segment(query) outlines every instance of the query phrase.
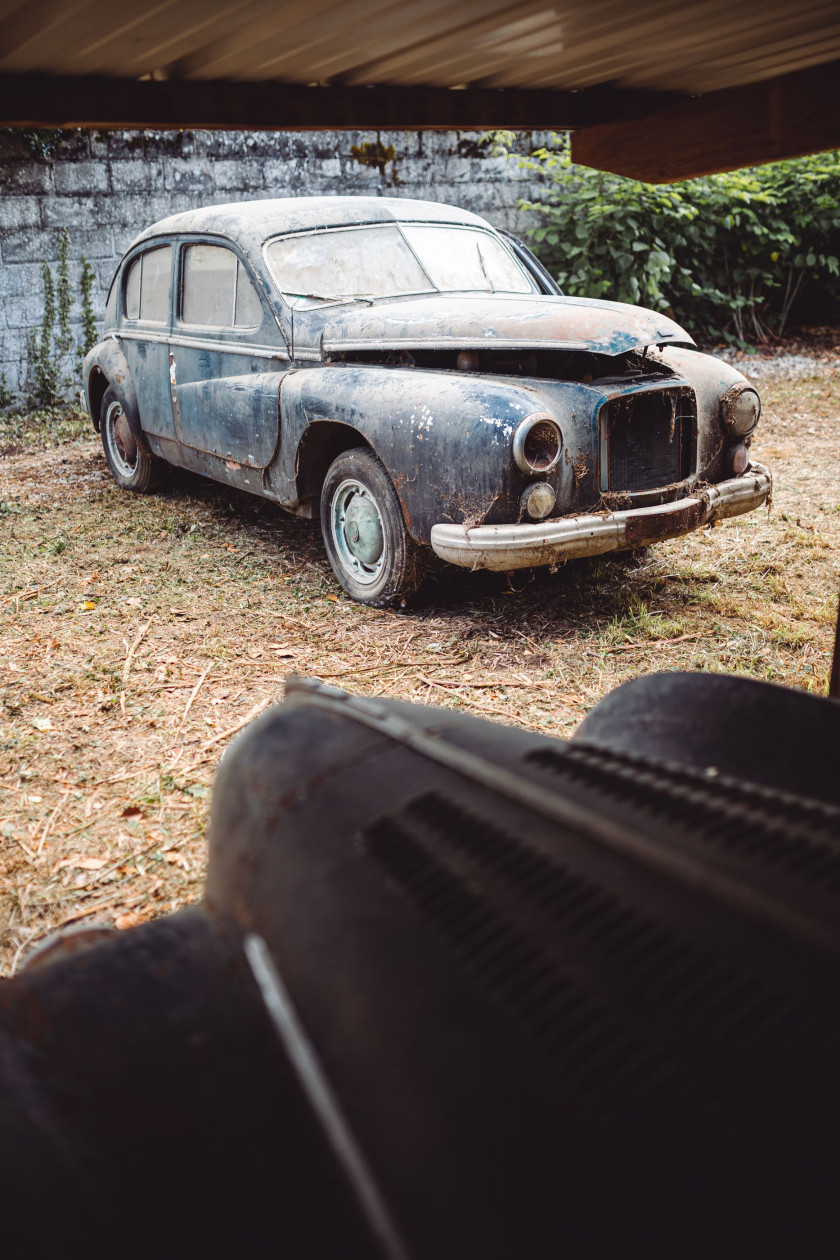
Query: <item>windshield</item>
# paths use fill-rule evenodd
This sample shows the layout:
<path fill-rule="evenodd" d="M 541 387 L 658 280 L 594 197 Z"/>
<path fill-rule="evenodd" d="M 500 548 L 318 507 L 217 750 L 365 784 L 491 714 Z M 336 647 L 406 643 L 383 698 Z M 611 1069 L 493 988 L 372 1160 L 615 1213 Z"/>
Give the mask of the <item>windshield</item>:
<path fill-rule="evenodd" d="M 479 229 L 419 224 L 388 224 L 280 238 L 266 245 L 266 258 L 278 287 L 287 297 L 301 301 L 361 299 L 417 293 L 477 291 L 481 292 L 534 293 L 536 288 L 526 272 L 496 237 Z"/>

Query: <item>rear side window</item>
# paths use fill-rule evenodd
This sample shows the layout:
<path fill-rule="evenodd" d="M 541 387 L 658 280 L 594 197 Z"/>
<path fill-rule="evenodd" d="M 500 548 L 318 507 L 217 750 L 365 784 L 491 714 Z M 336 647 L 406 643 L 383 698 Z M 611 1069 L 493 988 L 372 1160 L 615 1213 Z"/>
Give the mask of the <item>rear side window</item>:
<path fill-rule="evenodd" d="M 125 313 L 128 318 L 160 323 L 169 322 L 169 290 L 171 267 L 171 246 L 165 245 L 148 250 L 133 261 L 127 274 L 125 294 Z"/>
<path fill-rule="evenodd" d="M 185 247 L 182 310 L 181 318 L 184 323 L 208 327 L 256 327 L 262 322 L 262 307 L 258 296 L 242 264 L 235 254 L 227 248 L 213 245 L 196 244 Z"/>

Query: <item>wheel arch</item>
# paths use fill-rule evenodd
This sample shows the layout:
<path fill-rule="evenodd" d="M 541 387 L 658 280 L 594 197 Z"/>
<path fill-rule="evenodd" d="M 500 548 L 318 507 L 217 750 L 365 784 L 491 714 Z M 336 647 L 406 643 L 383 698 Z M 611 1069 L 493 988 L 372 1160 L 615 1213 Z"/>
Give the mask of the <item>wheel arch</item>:
<path fill-rule="evenodd" d="M 117 340 L 109 339 L 95 346 L 86 357 L 83 369 L 87 405 L 95 431 L 100 432 L 100 412 L 103 397 L 108 388 L 112 389 L 119 400 L 135 440 L 147 451 L 148 445 L 141 423 L 136 393 L 127 360 Z"/>
<path fill-rule="evenodd" d="M 298 501 L 317 507 L 328 469 L 338 455 L 349 449 L 364 448 L 376 454 L 375 448 L 359 430 L 343 422 L 322 419 L 312 422 L 303 432 L 297 450 L 295 472 Z"/>
<path fill-rule="evenodd" d="M 109 386 L 109 381 L 99 365 L 95 365 L 91 371 L 88 379 L 87 388 L 89 411 L 94 428 L 97 434 L 100 430 L 101 411 L 102 401 Z"/>

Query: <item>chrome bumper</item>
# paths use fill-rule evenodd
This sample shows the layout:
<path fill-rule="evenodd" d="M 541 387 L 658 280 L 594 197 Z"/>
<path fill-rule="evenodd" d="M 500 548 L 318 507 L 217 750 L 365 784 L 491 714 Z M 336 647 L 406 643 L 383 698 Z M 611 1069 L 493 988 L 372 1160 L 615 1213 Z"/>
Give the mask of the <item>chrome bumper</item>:
<path fill-rule="evenodd" d="M 440 523 L 431 528 L 431 545 L 436 554 L 449 563 L 473 569 L 508 570 L 556 564 L 571 559 L 642 546 L 655 541 L 687 534 L 711 522 L 749 512 L 765 503 L 771 494 L 772 480 L 770 473 L 761 465 L 753 464 L 745 475 L 702 488 L 692 496 L 666 505 L 566 517 L 535 523 L 468 526 Z"/>

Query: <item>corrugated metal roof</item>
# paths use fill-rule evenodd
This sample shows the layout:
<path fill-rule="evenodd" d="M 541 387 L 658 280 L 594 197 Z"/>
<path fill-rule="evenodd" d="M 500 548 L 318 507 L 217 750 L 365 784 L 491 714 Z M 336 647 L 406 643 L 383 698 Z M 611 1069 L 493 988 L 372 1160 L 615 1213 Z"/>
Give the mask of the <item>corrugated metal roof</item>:
<path fill-rule="evenodd" d="M 298 3 L 254 0 L 143 0 L 130 6 L 101 0 L 0 0 L 0 75 L 39 72 L 72 76 L 98 74 L 127 78 L 217 79 L 330 84 L 378 84 L 581 89 L 601 84 L 698 94 L 761 80 L 840 58 L 840 5 L 837 1 L 701 0 L 677 5 L 670 0 L 563 0 L 513 4 L 501 0 L 315 0 Z"/>

